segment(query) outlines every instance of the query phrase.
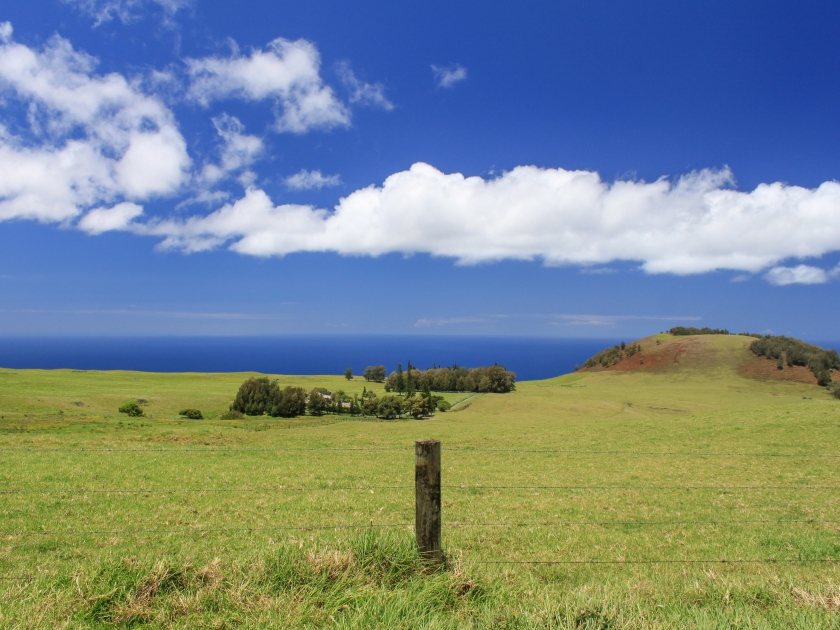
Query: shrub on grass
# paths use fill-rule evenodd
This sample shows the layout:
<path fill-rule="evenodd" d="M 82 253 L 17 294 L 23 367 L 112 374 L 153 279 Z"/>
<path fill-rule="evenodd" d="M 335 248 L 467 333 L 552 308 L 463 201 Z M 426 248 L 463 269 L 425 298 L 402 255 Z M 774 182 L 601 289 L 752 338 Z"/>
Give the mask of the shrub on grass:
<path fill-rule="evenodd" d="M 840 383 L 832 382 L 827 388 L 830 394 L 836 399 L 840 399 Z"/>
<path fill-rule="evenodd" d="M 197 409 L 191 408 L 187 408 L 179 411 L 179 415 L 185 417 L 189 419 L 198 420 L 203 419 L 201 411 Z"/>
<path fill-rule="evenodd" d="M 138 405 L 136 401 L 129 401 L 118 408 L 119 413 L 124 413 L 131 417 L 140 417 L 144 415 L 142 408 Z"/>
<path fill-rule="evenodd" d="M 437 410 L 444 412 L 451 410 L 452 404 L 444 399 L 437 400 Z"/>
<path fill-rule="evenodd" d="M 241 419 L 245 416 L 241 412 L 231 409 L 224 412 L 219 416 L 220 419 L 225 420 L 234 420 Z"/>

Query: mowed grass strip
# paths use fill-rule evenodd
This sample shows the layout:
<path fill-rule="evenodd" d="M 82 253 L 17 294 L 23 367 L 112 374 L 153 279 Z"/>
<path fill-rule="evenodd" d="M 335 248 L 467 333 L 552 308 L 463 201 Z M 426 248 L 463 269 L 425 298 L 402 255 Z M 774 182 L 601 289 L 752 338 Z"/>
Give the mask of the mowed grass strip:
<path fill-rule="evenodd" d="M 378 422 L 336 418 L 218 420 L 246 375 L 178 375 L 5 371 L 0 381 L 0 416 L 15 418 L 0 435 L 2 452 L 0 490 L 51 491 L 45 494 L 0 493 L 0 575 L 33 579 L 0 581 L 0 625 L 7 627 L 119 627 L 133 624 L 154 627 L 492 627 L 831 627 L 840 606 L 840 474 L 836 458 L 809 455 L 840 455 L 840 405 L 815 386 L 741 378 L 736 364 L 745 357 L 742 338 L 710 338 L 727 360 L 650 372 L 598 372 L 519 384 L 516 393 L 475 397 L 466 408 L 421 421 Z M 427 437 L 443 441 L 444 542 L 452 562 L 449 571 L 438 573 L 412 559 L 414 439 Z M 380 579 L 360 546 L 363 538 L 414 568 L 396 582 Z M 280 377 L 280 383 L 354 391 L 377 386 L 341 377 Z M 115 407 L 132 397 L 148 399 L 146 419 L 119 418 Z M 200 408 L 209 420 L 179 421 L 176 411 L 186 406 Z M 43 451 L 39 448 L 117 448 L 134 450 Z M 279 589 L 266 566 L 291 577 Z M 739 456 L 734 453 L 803 455 L 796 457 Z M 617 564 L 514 564 L 592 561 Z M 358 448 L 387 450 L 316 450 Z"/>

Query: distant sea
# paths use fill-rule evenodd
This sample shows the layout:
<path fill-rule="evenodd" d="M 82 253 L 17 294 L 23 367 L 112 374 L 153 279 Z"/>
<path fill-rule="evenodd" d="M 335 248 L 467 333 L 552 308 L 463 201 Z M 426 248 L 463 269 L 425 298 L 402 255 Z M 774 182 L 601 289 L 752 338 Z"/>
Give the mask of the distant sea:
<path fill-rule="evenodd" d="M 226 372 L 249 371 L 278 374 L 342 374 L 350 366 L 354 374 L 361 375 L 366 366 L 384 364 L 389 374 L 401 363 L 404 369 L 409 361 L 418 368 L 456 364 L 467 367 L 499 364 L 517 373 L 517 380 L 532 380 L 548 378 L 573 371 L 575 366 L 606 347 L 618 343 L 621 339 L 567 339 L 518 337 L 345 335 L 341 336 L 208 337 L 138 337 L 0 338 L 0 367 L 21 369 L 30 368 L 52 369 L 63 368 L 94 370 L 130 370 L 160 372 Z"/>

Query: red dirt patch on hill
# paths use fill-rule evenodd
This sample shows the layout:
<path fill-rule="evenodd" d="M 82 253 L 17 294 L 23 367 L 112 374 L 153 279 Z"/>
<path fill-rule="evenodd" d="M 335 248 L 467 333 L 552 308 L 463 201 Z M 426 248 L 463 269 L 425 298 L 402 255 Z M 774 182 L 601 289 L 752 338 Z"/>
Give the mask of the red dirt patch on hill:
<path fill-rule="evenodd" d="M 783 370 L 779 370 L 775 360 L 757 356 L 751 354 L 751 357 L 741 365 L 738 369 L 739 374 L 745 377 L 761 380 L 774 380 L 794 382 L 817 385 L 817 379 L 809 368 L 801 366 L 789 366 L 785 365 Z"/>
<path fill-rule="evenodd" d="M 591 368 L 582 368 L 580 372 L 621 371 L 629 371 L 671 369 L 688 364 L 694 365 L 711 362 L 718 353 L 713 346 L 700 337 L 687 337 L 659 345 L 652 339 L 648 338 L 639 341 L 642 351 L 607 368 L 599 366 Z"/>

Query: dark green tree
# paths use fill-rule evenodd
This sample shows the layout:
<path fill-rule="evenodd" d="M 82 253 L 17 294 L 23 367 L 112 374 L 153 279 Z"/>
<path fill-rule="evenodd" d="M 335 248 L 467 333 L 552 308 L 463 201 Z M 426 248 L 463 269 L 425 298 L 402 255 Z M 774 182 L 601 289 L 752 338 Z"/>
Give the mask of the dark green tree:
<path fill-rule="evenodd" d="M 394 388 L 396 392 L 402 394 L 405 390 L 405 382 L 402 368 L 401 364 L 398 364 L 397 374 Z"/>
<path fill-rule="evenodd" d="M 322 393 L 316 388 L 311 391 L 307 399 L 306 408 L 312 415 L 320 416 L 327 410 L 328 404 Z"/>
<path fill-rule="evenodd" d="M 307 398 L 304 388 L 288 386 L 281 391 L 278 386 L 272 393 L 269 401 L 266 406 L 266 413 L 273 417 L 293 417 L 304 414 L 306 410 Z"/>
<path fill-rule="evenodd" d="M 275 391 L 280 389 L 276 382 L 269 381 L 267 377 L 250 378 L 242 384 L 231 407 L 234 410 L 252 416 L 263 415 L 270 400 Z"/>
<path fill-rule="evenodd" d="M 352 369 L 348 367 L 345 371 L 344 375 L 345 377 L 348 381 L 353 379 L 353 376 Z"/>
<path fill-rule="evenodd" d="M 416 391 L 416 389 L 412 370 L 408 370 L 406 373 L 405 384 L 405 389 L 407 397 L 413 397 Z"/>

